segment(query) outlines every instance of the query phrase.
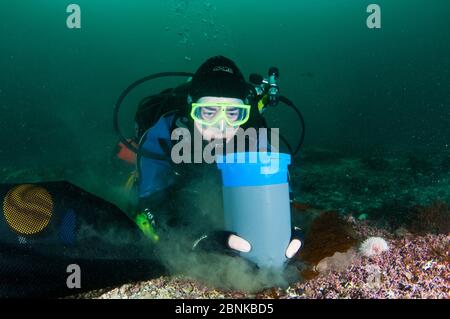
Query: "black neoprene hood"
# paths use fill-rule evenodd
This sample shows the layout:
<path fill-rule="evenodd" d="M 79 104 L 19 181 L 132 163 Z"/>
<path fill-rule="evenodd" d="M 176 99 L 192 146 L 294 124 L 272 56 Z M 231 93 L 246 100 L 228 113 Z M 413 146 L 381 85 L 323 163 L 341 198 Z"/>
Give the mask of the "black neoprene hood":
<path fill-rule="evenodd" d="M 244 100 L 248 94 L 247 85 L 244 76 L 233 61 L 223 56 L 214 56 L 205 61 L 193 75 L 190 91 L 190 95 L 193 101 L 195 101 L 202 97 L 207 96 L 238 98 Z"/>

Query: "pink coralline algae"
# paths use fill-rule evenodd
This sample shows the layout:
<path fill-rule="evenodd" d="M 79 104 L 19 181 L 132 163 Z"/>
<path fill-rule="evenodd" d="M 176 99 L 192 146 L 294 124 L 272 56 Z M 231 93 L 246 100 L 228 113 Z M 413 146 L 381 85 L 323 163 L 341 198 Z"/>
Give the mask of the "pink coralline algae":
<path fill-rule="evenodd" d="M 196 280 L 180 277 L 163 277 L 134 284 L 128 284 L 110 291 L 96 292 L 90 295 L 76 296 L 76 298 L 92 298 L 100 296 L 100 298 L 271 298 L 281 299 L 290 298 L 317 298 L 321 299 L 330 298 L 387 298 L 391 299 L 422 298 L 450 299 L 450 276 L 449 253 L 450 235 L 446 234 L 435 235 L 431 234 L 420 236 L 404 230 L 391 234 L 386 230 L 369 226 L 367 221 L 354 221 L 352 222 L 356 238 L 361 239 L 373 237 L 383 237 L 390 249 L 378 255 L 367 257 L 357 252 L 355 246 L 343 253 L 339 252 L 329 257 L 325 257 L 316 267 L 317 275 L 312 279 L 293 283 L 287 288 L 274 287 L 254 294 L 241 291 L 222 290 L 204 285 Z"/>
<path fill-rule="evenodd" d="M 288 289 L 287 294 L 280 298 L 387 298 L 391 299 L 406 298 L 431 298 L 446 299 L 450 297 L 449 235 L 430 235 L 423 236 L 405 236 L 401 238 L 396 238 L 392 236 L 388 239 L 389 249 L 381 254 L 368 257 L 361 255 L 353 261 L 351 265 L 343 271 L 335 271 L 322 274 L 316 278 L 296 285 Z M 360 226 L 360 233 L 373 236 L 376 231 L 367 226 Z"/>

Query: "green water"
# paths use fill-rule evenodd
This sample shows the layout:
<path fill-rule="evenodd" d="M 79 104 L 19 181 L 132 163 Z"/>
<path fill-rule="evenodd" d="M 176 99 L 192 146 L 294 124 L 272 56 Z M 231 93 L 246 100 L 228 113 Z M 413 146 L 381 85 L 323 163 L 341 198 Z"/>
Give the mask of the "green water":
<path fill-rule="evenodd" d="M 231 1 L 219 0 L 99 1 L 75 0 L 81 9 L 81 29 L 67 29 L 66 24 L 68 1 L 40 0 L 0 0 L 0 7 L 0 145 L 0 164 L 3 170 L 17 171 L 27 167 L 37 171 L 50 171 L 63 178 L 68 169 L 73 177 L 80 173 L 96 181 L 96 167 L 105 169 L 116 141 L 112 126 L 112 107 L 122 90 L 135 79 L 160 71 L 194 71 L 208 57 L 219 54 L 232 58 L 247 77 L 252 71 L 265 75 L 270 65 L 280 68 L 281 92 L 295 102 L 304 114 L 307 126 L 305 147 L 325 147 L 351 153 L 362 153 L 375 150 L 408 152 L 425 151 L 431 154 L 445 154 L 449 152 L 450 136 L 450 25 L 448 18 L 449 0 L 421 0 L 373 1 L 381 6 L 382 29 L 368 29 L 366 25 L 368 1 L 329 0 L 299 1 Z M 151 83 L 132 93 L 121 113 L 121 124 L 125 132 L 132 134 L 134 112 L 139 98 L 180 82 L 176 79 Z M 290 141 L 295 142 L 300 127 L 288 109 L 282 106 L 268 112 L 273 126 L 279 126 Z"/>

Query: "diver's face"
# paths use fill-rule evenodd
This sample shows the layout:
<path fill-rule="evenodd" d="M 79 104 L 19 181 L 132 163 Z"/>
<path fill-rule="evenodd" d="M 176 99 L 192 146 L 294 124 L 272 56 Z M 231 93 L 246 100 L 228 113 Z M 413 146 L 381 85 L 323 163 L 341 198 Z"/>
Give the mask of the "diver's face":
<path fill-rule="evenodd" d="M 227 143 L 232 139 L 238 130 L 240 126 L 230 126 L 223 118 L 212 126 L 203 125 L 195 120 L 194 125 L 196 129 L 202 136 L 204 140 L 211 141 L 215 139 L 225 139 Z M 241 99 L 220 97 L 203 97 L 198 99 L 197 103 L 222 103 L 245 104 Z M 201 116 L 207 120 L 215 116 L 218 110 L 214 108 L 209 109 L 205 108 L 202 112 Z M 237 111 L 230 110 L 227 114 L 228 118 L 232 119 L 234 116 L 238 117 L 238 113 L 234 114 L 232 113 Z"/>

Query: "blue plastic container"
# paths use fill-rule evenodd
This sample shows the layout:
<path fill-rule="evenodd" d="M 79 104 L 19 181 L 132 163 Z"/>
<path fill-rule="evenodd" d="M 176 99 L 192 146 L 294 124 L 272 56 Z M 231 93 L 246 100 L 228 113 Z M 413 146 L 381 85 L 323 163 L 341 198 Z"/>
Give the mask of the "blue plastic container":
<path fill-rule="evenodd" d="M 282 268 L 287 260 L 285 253 L 291 237 L 291 222 L 288 179 L 288 166 L 290 162 L 290 155 L 281 153 L 265 153 L 250 152 L 246 153 L 234 153 L 216 157 L 217 164 L 222 173 L 225 222 L 226 229 L 234 232 L 251 243 L 252 249 L 249 253 L 241 253 L 242 256 L 254 262 L 262 268 Z"/>

